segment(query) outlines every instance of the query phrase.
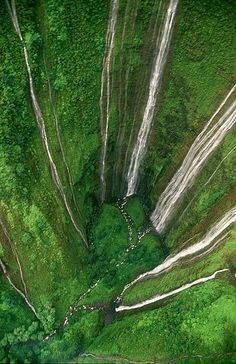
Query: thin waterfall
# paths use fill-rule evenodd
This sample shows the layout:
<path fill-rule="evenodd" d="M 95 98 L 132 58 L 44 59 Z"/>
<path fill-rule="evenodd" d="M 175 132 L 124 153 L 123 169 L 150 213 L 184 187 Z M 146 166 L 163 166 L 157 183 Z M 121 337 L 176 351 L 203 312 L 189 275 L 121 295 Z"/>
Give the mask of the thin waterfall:
<path fill-rule="evenodd" d="M 168 220 L 174 211 L 177 203 L 186 191 L 191 185 L 201 170 L 206 160 L 210 155 L 218 146 L 225 136 L 228 131 L 236 122 L 236 101 L 234 101 L 226 111 L 213 126 L 211 126 L 212 122 L 222 111 L 222 109 L 228 99 L 236 89 L 236 85 L 235 84 L 226 97 L 200 134 L 198 135 L 186 156 L 181 166 L 159 198 L 155 209 L 151 216 L 151 220 L 156 230 L 160 233 L 165 229 Z"/>
<path fill-rule="evenodd" d="M 101 163 L 101 172 L 100 176 L 101 184 L 101 202 L 105 201 L 106 187 L 105 174 L 106 160 L 107 148 L 109 125 L 110 101 L 110 69 L 112 53 L 114 45 L 115 27 L 116 27 L 118 8 L 119 4 L 119 0 L 112 0 L 111 5 L 108 26 L 106 38 L 106 50 L 105 55 L 103 61 L 103 67 L 101 79 L 100 106 L 100 112 L 101 130 L 102 140 Z M 104 93 L 105 95 L 105 101 L 104 98 Z"/>
<path fill-rule="evenodd" d="M 124 162 L 121 157 L 122 155 L 122 151 L 123 143 L 126 131 L 127 122 L 128 92 L 128 87 L 130 72 L 130 64 L 132 56 L 132 51 L 131 47 L 125 51 L 124 48 L 124 43 L 128 33 L 129 42 L 131 39 L 132 41 L 135 34 L 135 30 L 136 20 L 138 8 L 138 0 L 134 4 L 132 0 L 127 0 L 123 27 L 122 34 L 121 43 L 119 51 L 120 55 L 119 60 L 120 65 L 119 76 L 119 87 L 118 110 L 118 121 L 119 125 L 115 147 L 116 157 L 113 169 L 112 186 L 112 196 L 115 196 L 116 188 L 118 182 L 120 186 L 120 181 L 119 174 L 121 170 L 121 166 Z M 125 74 L 123 74 L 123 69 L 125 65 Z"/>
<path fill-rule="evenodd" d="M 49 99 L 51 106 L 55 123 L 56 132 L 62 158 L 65 168 L 72 196 L 74 204 L 78 212 L 81 219 L 82 219 L 82 215 L 78 206 L 76 202 L 76 200 L 73 187 L 73 182 L 68 163 L 67 162 L 65 155 L 64 149 L 61 138 L 59 124 L 56 111 L 53 100 L 51 84 L 48 72 L 47 71 L 47 67 L 45 57 L 44 58 L 44 63 L 46 76 L 48 83 Z"/>
<path fill-rule="evenodd" d="M 146 146 L 152 123 L 156 103 L 157 95 L 159 92 L 161 79 L 166 61 L 171 38 L 174 21 L 175 16 L 178 2 L 178 0 L 171 0 L 168 8 L 166 14 L 164 22 L 163 29 L 160 39 L 160 44 L 158 48 L 158 52 L 156 56 L 155 63 L 151 77 L 150 81 L 148 98 L 144 113 L 143 119 L 139 131 L 136 143 L 133 150 L 129 167 L 127 177 L 128 186 L 126 196 L 134 195 L 137 184 L 139 168 L 144 157 L 146 149 Z"/>
<path fill-rule="evenodd" d="M 24 293 L 28 300 L 28 294 L 27 287 L 24 276 L 22 267 L 20 261 L 19 256 L 17 252 L 16 248 L 12 240 L 11 239 L 6 227 L 1 218 L 0 219 L 0 225 L 5 236 L 8 242 L 12 252 L 15 258 L 16 262 L 17 263 L 21 279 L 21 282 L 24 289 Z"/>
<path fill-rule="evenodd" d="M 116 308 L 116 312 L 126 311 L 131 310 L 137 309 L 163 300 L 167 298 L 177 294 L 194 286 L 197 285 L 201 284 L 216 278 L 216 276 L 220 273 L 227 272 L 230 270 L 226 268 L 214 272 L 214 273 L 209 276 L 203 277 L 186 284 L 185 284 L 180 287 L 169 292 L 154 296 L 154 297 L 145 300 L 136 304 L 128 306 L 122 305 Z"/>
<path fill-rule="evenodd" d="M 10 284 L 17 293 L 21 296 L 32 311 L 38 319 L 38 317 L 36 311 L 34 307 L 30 302 L 27 296 L 19 289 L 16 286 L 13 282 L 6 268 L 6 267 L 1 258 L 0 259 L 0 268 L 1 268 L 3 273 Z"/>
<path fill-rule="evenodd" d="M 51 170 L 53 180 L 63 200 L 66 209 L 69 215 L 71 221 L 74 227 L 82 239 L 87 247 L 87 241 L 85 236 L 79 227 L 74 218 L 73 214 L 69 205 L 65 194 L 63 188 L 57 169 L 50 150 L 46 132 L 45 124 L 43 116 L 39 105 L 36 96 L 34 88 L 32 75 L 29 60 L 28 52 L 23 38 L 21 32 L 17 16 L 15 4 L 15 0 L 11 0 L 11 4 L 7 1 L 6 1 L 9 12 L 15 29 L 19 37 L 23 47 L 25 61 L 27 69 L 29 79 L 30 87 L 30 92 L 32 101 L 33 109 L 41 135 L 42 139 L 48 159 Z"/>
<path fill-rule="evenodd" d="M 124 121 L 123 135 L 123 139 L 127 129 L 127 117 L 132 120 L 131 125 L 131 130 L 130 128 L 125 150 L 126 149 L 121 162 L 121 155 L 118 154 L 119 161 L 118 162 L 120 165 L 117 165 L 117 170 L 119 170 L 121 165 L 122 163 L 122 182 L 120 188 L 121 195 L 126 189 L 127 172 L 129 165 L 129 160 L 132 155 L 132 150 L 131 146 L 135 140 L 135 127 L 140 111 L 140 106 L 145 96 L 145 92 L 143 95 L 143 91 L 139 92 L 135 91 L 137 92 L 137 96 L 132 115 L 128 111 L 125 106 L 123 121 Z M 150 46 L 154 45 L 154 52 L 151 53 L 157 54 L 158 48 L 160 44 L 160 39 L 162 31 L 162 26 L 164 22 L 165 14 L 164 9 L 163 0 L 155 0 L 153 8 L 153 12 L 147 32 L 148 35 L 149 33 L 150 43 L 148 48 L 146 42 L 143 47 L 144 54 Z M 147 83 L 149 78 L 148 73 L 149 75 L 148 67 L 145 67 L 142 72 L 142 76 L 134 86 L 138 90 L 143 85 Z M 130 52 L 130 58 L 129 62 L 131 61 L 132 57 L 132 52 Z M 126 73 L 127 81 L 129 76 L 128 72 Z M 127 71 L 131 71 L 130 70 L 129 63 Z"/>
<path fill-rule="evenodd" d="M 182 262 L 190 261 L 188 259 L 194 256 L 199 257 L 205 254 L 205 249 L 209 249 L 216 238 L 220 236 L 228 227 L 236 221 L 236 207 L 234 207 L 226 213 L 221 220 L 220 220 L 214 225 L 210 229 L 200 241 L 180 251 L 174 255 L 169 256 L 159 265 L 152 270 L 144 273 L 140 275 L 134 280 L 130 283 L 125 286 L 120 296 L 121 297 L 125 291 L 139 281 L 153 276 L 155 277 L 171 269 Z"/>
<path fill-rule="evenodd" d="M 178 222 L 182 220 L 184 216 L 189 209 L 193 202 L 200 194 L 208 184 L 209 184 L 224 162 L 234 151 L 236 148 L 236 144 L 226 155 L 218 164 L 217 166 L 208 179 L 201 187 L 199 191 L 195 194 L 186 207 L 177 220 Z"/>

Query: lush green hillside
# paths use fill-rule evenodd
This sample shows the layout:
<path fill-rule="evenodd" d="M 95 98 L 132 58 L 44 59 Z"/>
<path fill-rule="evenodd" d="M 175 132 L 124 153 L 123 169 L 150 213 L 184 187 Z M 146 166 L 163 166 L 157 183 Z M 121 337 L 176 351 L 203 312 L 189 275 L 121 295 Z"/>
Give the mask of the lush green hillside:
<path fill-rule="evenodd" d="M 236 7 L 233 0 L 101 0 L 36 0 L 5 0 L 0 8 L 0 254 L 0 363 L 97 363 L 113 362 L 178 363 L 236 363 L 236 320 L 235 285 L 236 261 L 235 201 L 236 161 L 235 73 L 236 69 L 235 28 Z M 230 95 L 210 125 L 216 133 L 218 122 L 232 107 L 231 123 L 222 141 L 208 156 L 188 188 L 183 191 L 163 231 L 156 229 L 151 219 L 151 214 L 165 189 L 173 180 L 194 142 L 231 89 Z M 209 251 L 201 250 L 182 259 L 159 275 L 136 278 L 201 240 L 231 210 L 231 220 L 213 237 Z M 209 281 L 187 289 L 157 303 L 121 312 L 116 310 L 121 306 L 130 306 L 169 292 L 223 269 L 225 270 Z M 132 196 L 126 197 L 130 170 L 137 146 L 144 143 L 140 166 L 137 162 L 137 186 Z M 150 128 L 146 144 L 140 135 L 149 104 Z M 205 155 L 199 141 L 198 150 L 201 159 Z M 178 3 L 176 12 L 170 7 Z M 173 15 L 173 23 L 165 21 Z"/>
<path fill-rule="evenodd" d="M 225 95 L 233 85 L 235 78 L 235 68 L 234 29 L 235 7 L 233 1 L 226 1 L 223 7 L 221 1 L 204 1 L 194 2 L 186 0 L 179 3 L 178 18 L 173 37 L 171 50 L 165 77 L 163 83 L 163 90 L 159 106 L 156 110 L 155 122 L 152 131 L 147 160 L 144 173 L 145 183 L 150 185 L 152 203 L 155 204 L 158 195 L 163 189 L 182 161 L 183 157 L 195 138 L 220 104 Z"/>
<path fill-rule="evenodd" d="M 228 353 L 235 352 L 235 289 L 231 284 L 227 285 L 221 280 L 197 287 L 185 292 L 172 301 L 162 307 L 155 308 L 150 311 L 136 313 L 122 318 L 103 330 L 102 334 L 95 340 L 90 349 L 90 350 L 98 355 L 102 354 L 125 357 L 135 360 L 156 360 L 157 362 L 162 359 L 183 357 L 187 354 L 187 362 L 197 354 L 203 357 L 210 353 L 209 360 L 204 362 L 214 363 L 215 357 L 223 352 Z M 233 355 L 225 356 L 221 363 L 234 363 Z M 199 362 L 196 358 L 194 362 Z"/>

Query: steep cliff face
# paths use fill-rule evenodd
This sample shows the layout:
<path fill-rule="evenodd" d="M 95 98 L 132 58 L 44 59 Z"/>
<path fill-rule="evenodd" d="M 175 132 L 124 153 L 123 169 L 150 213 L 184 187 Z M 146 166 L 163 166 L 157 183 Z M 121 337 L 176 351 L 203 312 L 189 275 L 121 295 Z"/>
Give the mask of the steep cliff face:
<path fill-rule="evenodd" d="M 234 24 L 236 9 L 233 1 L 153 0 L 49 1 L 7 0 L 0 8 L 0 180 L 0 226 L 1 306 L 4 312 L 0 314 L 5 328 L 0 335 L 0 361 L 59 362 L 68 360 L 83 352 L 95 353 L 94 361 L 113 360 L 113 355 L 138 360 L 169 359 L 175 357 L 201 355 L 227 355 L 229 361 L 235 349 L 235 219 L 235 166 L 236 106 Z M 140 308 L 145 312 L 133 312 L 133 306 Z M 90 362 L 90 356 L 75 360 Z M 122 314 L 123 306 L 130 313 Z"/>
<path fill-rule="evenodd" d="M 58 8 L 56 4 L 40 2 L 35 5 L 28 2 L 16 3 L 16 13 L 23 40 L 20 39 L 12 24 L 10 15 L 6 5 L 1 8 L 3 22 L 1 43 L 3 59 L 2 68 L 2 106 L 1 131 L 2 141 L 1 178 L 2 182 L 1 217 L 17 249 L 27 275 L 32 299 L 38 304 L 44 304 L 38 294 L 51 304 L 67 307 L 60 287 L 67 286 L 74 300 L 79 292 L 72 287 L 77 283 L 81 292 L 86 286 L 86 267 L 83 262 L 87 254 L 82 237 L 87 235 L 86 226 L 95 210 L 99 177 L 95 161 L 95 154 L 99 147 L 98 112 L 99 85 L 100 79 L 99 72 L 104 46 L 104 29 L 106 21 L 106 7 L 98 14 L 92 12 L 82 4 L 80 12 L 69 3 Z M 27 49 L 28 59 L 35 95 L 43 120 L 37 120 L 32 97 L 23 46 Z M 71 21 L 80 23 L 77 16 L 84 20 L 84 27 L 80 28 L 71 26 Z M 83 45 L 79 48 L 76 40 L 79 36 Z M 85 47 L 90 38 L 91 48 Z M 67 15 L 66 11 L 67 6 L 71 7 Z M 69 41 L 71 46 L 69 51 L 67 45 Z M 8 249 L 6 241 L 3 249 Z M 71 35 L 69 26 L 74 30 Z M 10 263 L 13 270 L 14 260 Z M 92 35 L 96 29 L 96 38 Z M 27 253 L 32 248 L 32 254 Z M 90 29 L 88 34 L 86 27 Z"/>

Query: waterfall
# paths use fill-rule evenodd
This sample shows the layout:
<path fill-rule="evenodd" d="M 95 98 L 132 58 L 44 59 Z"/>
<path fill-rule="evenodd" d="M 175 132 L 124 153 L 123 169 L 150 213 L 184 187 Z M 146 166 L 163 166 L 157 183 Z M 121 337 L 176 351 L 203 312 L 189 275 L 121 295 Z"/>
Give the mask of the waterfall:
<path fill-rule="evenodd" d="M 73 182 L 68 163 L 67 162 L 65 155 L 64 149 L 61 138 L 59 124 L 53 100 L 51 85 L 49 76 L 47 71 L 47 67 L 45 57 L 44 60 L 45 71 L 48 83 L 49 99 L 51 106 L 55 123 L 57 138 L 59 145 L 61 153 L 67 176 L 71 192 L 74 204 L 78 212 L 81 219 L 82 219 L 82 215 L 78 206 L 76 202 L 76 200 L 73 187 Z"/>
<path fill-rule="evenodd" d="M 0 266 L 2 270 L 3 273 L 10 284 L 17 293 L 21 296 L 32 311 L 37 318 L 38 318 L 36 311 L 34 307 L 30 302 L 27 296 L 19 289 L 16 286 L 13 282 L 9 275 L 8 271 L 7 271 L 6 267 L 0 257 Z"/>
<path fill-rule="evenodd" d="M 235 90 L 236 88 L 236 84 L 234 86 L 224 100 L 202 131 L 195 140 L 184 160 L 181 166 L 159 198 L 155 209 L 151 216 L 152 222 L 156 230 L 160 233 L 164 230 L 167 222 L 174 210 L 177 203 L 183 195 L 186 190 L 190 187 L 194 180 L 201 170 L 205 161 L 209 156 L 217 147 L 223 139 L 227 132 L 236 122 L 236 102 L 235 100 L 226 111 L 212 127 L 211 124 L 215 117 L 221 112 L 223 107 L 228 99 Z"/>
<path fill-rule="evenodd" d="M 24 289 L 24 293 L 27 298 L 28 298 L 28 294 L 27 287 L 24 276 L 22 267 L 20 261 L 19 256 L 17 252 L 16 248 L 12 241 L 4 223 L 3 222 L 1 218 L 0 219 L 0 225 L 6 238 L 8 242 L 12 252 L 15 258 L 16 262 L 18 266 L 19 271 L 21 279 L 21 282 Z"/>
<path fill-rule="evenodd" d="M 178 0 L 171 0 L 169 6 L 167 10 L 161 35 L 158 46 L 158 52 L 155 61 L 155 65 L 152 72 L 150 81 L 148 98 L 144 113 L 142 122 L 139 131 L 136 143 L 133 150 L 129 167 L 127 177 L 128 186 L 126 196 L 129 196 L 135 193 L 137 183 L 139 168 L 144 157 L 146 146 L 152 123 L 156 103 L 157 95 L 160 89 L 160 83 L 166 61 L 171 38 L 175 14 L 177 8 Z"/>
<path fill-rule="evenodd" d="M 100 112 L 101 130 L 102 140 L 101 163 L 101 172 L 100 176 L 101 184 L 101 201 L 103 202 L 105 199 L 106 187 L 105 174 L 106 158 L 108 137 L 109 123 L 110 101 L 110 68 L 112 53 L 114 45 L 114 40 L 117 17 L 118 10 L 119 0 L 112 0 L 111 5 L 106 38 L 106 50 L 105 55 L 103 61 L 103 67 L 101 79 L 100 103 Z M 106 91 L 106 98 L 105 103 L 103 99 Z"/>
<path fill-rule="evenodd" d="M 151 298 L 138 303 L 130 306 L 124 306 L 122 305 L 116 308 L 117 313 L 118 312 L 131 310 L 143 307 L 147 305 L 149 305 L 156 302 L 164 300 L 166 298 L 170 297 L 190 288 L 196 285 L 198 285 L 206 282 L 215 278 L 220 273 L 221 273 L 225 272 L 230 270 L 226 268 L 214 272 L 212 275 L 200 278 L 189 283 L 185 284 L 180 287 L 169 292 L 158 295 L 155 296 Z"/>
<path fill-rule="evenodd" d="M 236 207 L 234 207 L 226 213 L 221 220 L 220 220 L 214 225 L 210 229 L 200 241 L 180 251 L 174 255 L 171 255 L 166 258 L 163 263 L 159 265 L 152 270 L 144 273 L 140 275 L 134 280 L 130 283 L 125 286 L 120 296 L 121 297 L 125 291 L 139 281 L 152 276 L 156 277 L 157 276 L 167 271 L 184 261 L 185 262 L 187 258 L 195 256 L 198 257 L 205 254 L 205 252 L 201 253 L 204 249 L 208 249 L 216 238 L 233 223 L 236 221 Z"/>
<path fill-rule="evenodd" d="M 177 221 L 179 221 L 178 222 L 182 220 L 185 214 L 189 209 L 193 202 L 199 195 L 202 191 L 211 181 L 224 162 L 233 152 L 236 148 L 236 145 L 235 145 L 218 164 L 217 166 L 208 179 L 201 187 L 199 191 L 195 194 L 188 204 L 184 210 L 181 214 Z"/>
<path fill-rule="evenodd" d="M 45 124 L 43 116 L 39 105 L 36 96 L 34 88 L 32 75 L 29 60 L 28 52 L 23 38 L 21 32 L 17 16 L 15 4 L 15 0 L 11 0 L 11 7 L 8 1 L 6 1 L 8 8 L 15 30 L 19 37 L 23 47 L 25 61 L 27 69 L 29 79 L 30 87 L 30 92 L 32 101 L 33 109 L 41 135 L 42 139 L 48 159 L 51 170 L 53 180 L 63 200 L 66 209 L 69 215 L 71 221 L 74 227 L 79 234 L 86 246 L 87 246 L 87 242 L 86 238 L 81 230 L 78 226 L 74 218 L 73 214 L 69 205 L 65 194 L 63 188 L 57 169 L 50 150 L 46 132 Z"/>
<path fill-rule="evenodd" d="M 132 51 L 132 47 L 129 47 L 129 49 L 124 49 L 124 45 L 127 39 L 132 44 L 133 39 L 134 41 L 136 20 L 138 9 L 138 1 L 133 2 L 133 0 L 127 0 L 124 19 L 123 27 L 122 32 L 121 43 L 119 49 L 120 56 L 119 59 L 120 68 L 119 73 L 118 113 L 118 129 L 115 147 L 116 155 L 115 161 L 113 169 L 112 184 L 112 197 L 116 197 L 116 188 L 119 183 L 119 188 L 121 188 L 120 181 L 121 176 L 119 174 L 121 171 L 121 166 L 124 166 L 124 161 L 122 157 L 122 153 L 123 143 L 126 133 L 127 124 L 128 106 L 129 81 L 131 70 L 131 62 L 133 53 Z"/>

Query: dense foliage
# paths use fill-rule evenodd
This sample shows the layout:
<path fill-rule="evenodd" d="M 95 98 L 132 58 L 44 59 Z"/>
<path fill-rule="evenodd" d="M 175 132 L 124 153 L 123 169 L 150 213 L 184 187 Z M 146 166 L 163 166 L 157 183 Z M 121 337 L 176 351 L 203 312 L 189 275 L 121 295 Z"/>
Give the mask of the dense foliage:
<path fill-rule="evenodd" d="M 107 51 L 107 28 L 111 3 L 107 0 L 36 0 L 16 0 L 16 10 L 24 44 L 27 48 L 34 89 L 45 124 L 45 131 L 51 155 L 62 185 L 60 192 L 33 109 L 23 45 L 13 26 L 6 1 L 0 8 L 0 180 L 0 273 L 0 363 L 7 363 L 106 362 L 175 360 L 179 363 L 236 363 L 236 337 L 235 274 L 236 270 L 235 225 L 231 225 L 226 236 L 213 252 L 199 259 L 178 266 L 160 277 L 144 280 L 127 289 L 121 301 L 117 300 L 125 286 L 138 276 L 160 264 L 167 256 L 181 249 L 185 243 L 191 244 L 206 233 L 211 225 L 235 204 L 236 159 L 235 154 L 235 126 L 231 129 L 215 152 L 211 154 L 193 185 L 182 199 L 165 233 L 160 236 L 152 227 L 149 216 L 161 193 L 178 169 L 190 146 L 232 86 L 235 78 L 235 22 L 236 8 L 233 0 L 179 0 L 170 47 L 155 110 L 153 123 L 145 157 L 140 169 L 137 194 L 123 201 L 127 185 L 127 171 L 148 96 L 149 83 L 161 28 L 169 0 L 119 0 L 109 77 L 111 89 L 105 177 L 106 181 L 106 203 L 100 204 L 100 166 L 102 141 L 100 119 L 101 76 Z M 222 268 L 230 270 L 213 281 L 190 289 L 157 305 L 149 306 L 140 311 L 117 314 L 114 308 L 120 304 L 132 304 L 170 290 Z M 75 222 L 88 238 L 88 249 L 83 243 L 66 205 L 67 203 Z M 233 101 L 234 94 L 223 110 Z M 83 353 L 93 354 L 86 357 Z"/>

